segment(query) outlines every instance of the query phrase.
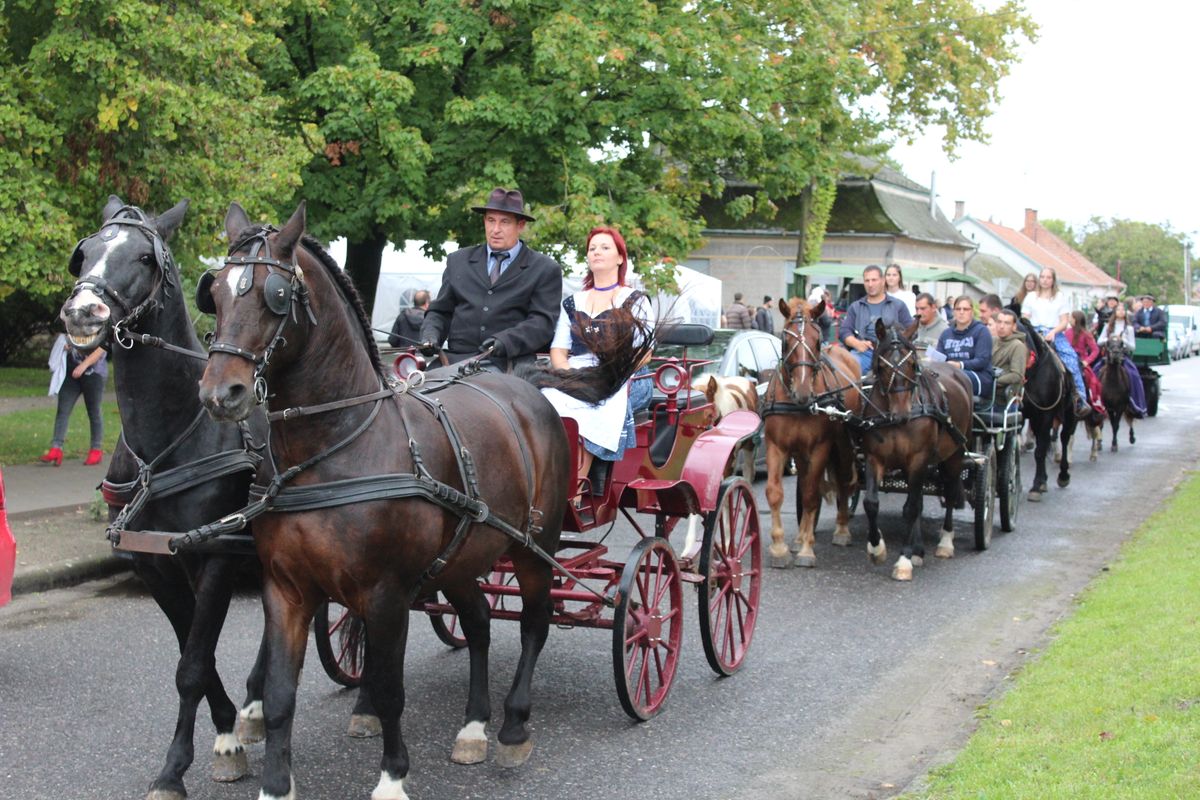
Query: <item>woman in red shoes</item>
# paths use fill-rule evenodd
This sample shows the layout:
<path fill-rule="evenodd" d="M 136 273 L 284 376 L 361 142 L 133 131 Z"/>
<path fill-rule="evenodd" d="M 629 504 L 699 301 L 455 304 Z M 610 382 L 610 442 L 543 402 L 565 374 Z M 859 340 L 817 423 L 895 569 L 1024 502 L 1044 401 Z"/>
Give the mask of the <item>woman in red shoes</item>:
<path fill-rule="evenodd" d="M 48 364 L 52 373 L 49 394 L 58 396 L 57 412 L 50 449 L 39 460 L 59 466 L 63 458 L 62 448 L 67 432 L 70 416 L 79 396 L 83 396 L 90 423 L 91 443 L 84 465 L 96 465 L 102 461 L 103 422 L 101 402 L 107 375 L 106 351 L 98 346 L 85 356 L 74 348 L 65 334 L 59 334 L 53 346 Z"/>

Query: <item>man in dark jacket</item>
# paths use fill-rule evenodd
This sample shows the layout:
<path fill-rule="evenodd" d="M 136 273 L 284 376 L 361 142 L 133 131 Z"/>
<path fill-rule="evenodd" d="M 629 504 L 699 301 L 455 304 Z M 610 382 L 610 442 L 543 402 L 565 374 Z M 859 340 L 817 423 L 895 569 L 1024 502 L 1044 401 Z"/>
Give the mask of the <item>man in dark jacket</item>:
<path fill-rule="evenodd" d="M 756 311 L 754 321 L 754 327 L 758 330 L 772 334 L 774 333 L 772 298 L 769 296 L 764 296 L 763 304 Z"/>
<path fill-rule="evenodd" d="M 413 306 L 401 310 L 394 323 L 388 340 L 391 347 L 408 347 L 421 344 L 420 331 L 430 299 L 430 293 L 423 289 L 417 291 L 413 296 Z"/>
<path fill-rule="evenodd" d="M 485 205 L 471 209 L 483 215 L 486 244 L 460 249 L 448 257 L 440 290 L 428 308 L 419 334 L 426 352 L 445 342 L 444 352 L 451 363 L 488 352 L 492 367 L 504 370 L 516 363 L 531 361 L 537 353 L 547 351 L 557 322 L 562 294 L 562 267 L 553 259 L 532 249 L 519 239 L 527 223 L 536 219 L 526 212 L 521 191 L 496 188 Z"/>
<path fill-rule="evenodd" d="M 1150 337 L 1162 339 L 1166 339 L 1167 320 L 1163 310 L 1155 306 L 1156 298 L 1152 295 L 1145 295 L 1142 299 L 1142 308 L 1136 312 L 1134 323 L 1136 336 L 1143 337 Z"/>
<path fill-rule="evenodd" d="M 869 370 L 872 362 L 874 348 L 877 343 L 875 331 L 876 321 L 882 320 L 888 327 L 897 325 L 906 328 L 913 322 L 912 317 L 903 301 L 886 294 L 883 273 L 880 267 L 873 265 L 864 268 L 863 281 L 866 295 L 851 303 L 839 325 L 839 339 L 859 361 L 863 375 Z"/>

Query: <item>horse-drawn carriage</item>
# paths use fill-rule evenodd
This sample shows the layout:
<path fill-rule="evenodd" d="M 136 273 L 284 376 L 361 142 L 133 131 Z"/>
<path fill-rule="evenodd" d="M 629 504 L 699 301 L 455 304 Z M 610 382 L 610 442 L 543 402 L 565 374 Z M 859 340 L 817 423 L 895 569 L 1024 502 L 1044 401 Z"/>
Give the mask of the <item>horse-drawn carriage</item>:
<path fill-rule="evenodd" d="M 1135 340 L 1135 348 L 1131 357 L 1138 369 L 1145 391 L 1147 414 L 1152 417 L 1157 415 L 1158 405 L 1161 394 L 1160 375 L 1153 367 L 1170 365 L 1170 358 L 1168 344 L 1164 338 L 1138 336 Z"/>
<path fill-rule="evenodd" d="M 743 478 L 725 476 L 739 447 L 759 430 L 760 420 L 753 412 L 737 411 L 716 420 L 712 404 L 690 388 L 692 374 L 711 362 L 687 357 L 687 348 L 707 346 L 714 333 L 703 325 L 678 325 L 661 335 L 659 344 L 682 349 L 682 356 L 657 361 L 653 374 L 634 379 L 653 381 L 654 390 L 649 409 L 635 418 L 636 444 L 617 462 L 594 461 L 591 478 L 577 486 L 563 520 L 564 535 L 554 556 L 558 566 L 551 591 L 552 623 L 559 627 L 589 627 L 613 630 L 612 664 L 618 697 L 627 714 L 642 721 L 661 711 L 678 665 L 682 632 L 682 586 L 689 583 L 697 587 L 702 645 L 709 664 L 719 675 L 730 675 L 742 666 L 755 629 L 762 581 L 759 523 L 753 491 Z M 349 686 L 358 685 L 364 648 L 359 629 L 343 607 L 325 605 L 314 617 L 315 640 L 324 666 L 332 679 Z M 480 582 L 493 619 L 519 620 L 521 599 L 511 560 L 504 556 Z M 465 648 L 455 609 L 441 596 L 417 600 L 412 608 L 427 613 L 437 636 L 450 647 Z M 607 530 L 621 515 L 641 537 L 625 561 L 616 559 L 605 542 Z M 570 417 L 562 419 L 573 463 L 577 463 L 580 442 L 577 423 Z M 398 373 L 411 376 L 417 363 L 415 354 L 400 354 L 394 359 Z M 668 540 L 675 528 L 687 528 L 677 553 Z M 645 530 L 634 512 L 652 517 L 653 530 Z"/>

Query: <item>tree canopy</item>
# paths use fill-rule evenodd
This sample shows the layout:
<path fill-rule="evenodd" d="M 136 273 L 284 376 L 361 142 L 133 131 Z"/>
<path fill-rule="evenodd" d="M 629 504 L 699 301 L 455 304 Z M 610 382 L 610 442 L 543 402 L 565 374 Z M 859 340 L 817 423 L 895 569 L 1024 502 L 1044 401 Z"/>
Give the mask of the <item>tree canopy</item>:
<path fill-rule="evenodd" d="M 478 241 L 480 221 L 468 210 L 497 185 L 520 186 L 539 220 L 528 230 L 533 243 L 552 252 L 581 247 L 588 229 L 601 222 L 620 226 L 641 269 L 682 259 L 702 242 L 701 197 L 720 198 L 732 181 L 752 188 L 726 209 L 734 218 L 771 217 L 781 202 L 812 190 L 812 236 L 821 239 L 832 181 L 845 154 L 873 154 L 934 124 L 944 127 L 946 145 L 986 137 L 983 125 L 1022 38 L 1033 38 L 1036 29 L 1015 0 L 985 12 L 982 1 L 796 0 L 401 0 L 387 3 L 335 0 L 162 3 L 132 0 L 7 0 L 0 12 L 0 296 L 18 289 L 44 297 L 63 295 L 65 259 L 77 237 L 95 230 L 97 212 L 109 192 L 154 210 L 189 196 L 193 208 L 174 248 L 179 256 L 214 252 L 223 208 L 236 199 L 261 218 L 279 219 L 306 197 L 315 236 L 349 238 L 348 269 L 369 298 L 385 241 L 421 240 L 435 257 L 446 240 Z"/>
<path fill-rule="evenodd" d="M 1184 249 L 1186 241 L 1181 233 L 1173 231 L 1169 224 L 1155 224 L 1119 219 L 1102 219 L 1094 216 L 1084 228 L 1080 249 L 1085 256 L 1110 274 L 1116 275 L 1127 284 L 1127 295 L 1154 294 L 1160 304 L 1190 302 L 1184 298 Z"/>

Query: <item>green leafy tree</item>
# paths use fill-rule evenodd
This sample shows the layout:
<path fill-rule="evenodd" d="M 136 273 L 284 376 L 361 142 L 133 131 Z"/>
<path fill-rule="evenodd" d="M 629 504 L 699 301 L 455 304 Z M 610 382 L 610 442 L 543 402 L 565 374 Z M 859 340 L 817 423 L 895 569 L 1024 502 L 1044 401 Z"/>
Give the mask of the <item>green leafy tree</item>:
<path fill-rule="evenodd" d="M 267 93 L 249 52 L 266 53 L 278 46 L 271 4 L 254 0 L 243 2 L 161 3 L 131 0 L 11 0 L 0 5 L 0 302 L 7 308 L 39 306 L 52 318 L 72 279 L 64 268 L 75 241 L 97 229 L 99 211 L 110 192 L 151 211 L 165 210 L 183 197 L 191 200 L 190 213 L 172 248 L 181 264 L 195 264 L 194 256 L 221 251 L 218 236 L 225 207 L 233 199 L 259 206 L 292 192 L 299 183 L 298 169 L 307 156 L 296 133 L 277 128 L 278 100 Z"/>
<path fill-rule="evenodd" d="M 1188 302 L 1184 299 L 1183 279 L 1185 238 L 1178 232 L 1172 231 L 1170 224 L 1154 224 L 1128 220 L 1093 217 L 1084 228 L 1080 249 L 1082 253 L 1108 273 L 1117 276 L 1127 284 L 1127 294 L 1154 294 L 1160 304 Z"/>
<path fill-rule="evenodd" d="M 702 197 L 722 198 L 731 177 L 754 190 L 731 197 L 725 212 L 735 219 L 772 218 L 785 201 L 815 190 L 823 198 L 845 152 L 880 151 L 884 135 L 912 136 L 933 123 L 944 127 L 947 145 L 985 137 L 982 125 L 1022 36 L 1033 36 L 1033 25 L 1013 1 L 986 15 L 970 0 L 917 4 L 895 0 L 835 0 L 817 5 L 803 0 L 692 1 L 592 0 L 439 0 L 368 5 L 354 0 L 298 0 L 289 6 L 279 48 L 260 60 L 270 88 L 288 98 L 279 118 L 301 132 L 312 156 L 303 170 L 303 189 L 318 236 L 349 238 L 347 268 L 368 298 L 373 292 L 385 241 L 423 240 L 428 254 L 439 257 L 444 240 L 479 241 L 479 220 L 468 210 L 497 185 L 520 186 L 540 220 L 528 230 L 533 243 L 554 252 L 581 245 L 589 227 L 604 222 L 620 226 L 644 275 L 662 278 L 652 267 L 680 259 L 700 244 L 704 221 L 698 210 Z M 807 203 L 818 243 L 829 203 Z"/>
<path fill-rule="evenodd" d="M 1079 236 L 1073 227 L 1063 220 L 1053 219 L 1045 219 L 1040 221 L 1043 226 L 1067 244 L 1073 248 L 1078 249 L 1080 245 L 1080 241 Z"/>

